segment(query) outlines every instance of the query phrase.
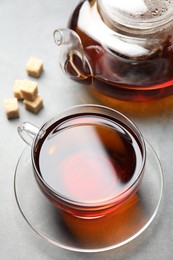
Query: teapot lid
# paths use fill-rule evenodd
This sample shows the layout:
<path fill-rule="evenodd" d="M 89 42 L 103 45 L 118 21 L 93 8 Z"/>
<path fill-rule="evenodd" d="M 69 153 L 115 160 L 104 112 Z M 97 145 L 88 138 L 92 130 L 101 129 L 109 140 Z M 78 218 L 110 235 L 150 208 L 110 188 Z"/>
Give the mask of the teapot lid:
<path fill-rule="evenodd" d="M 98 0 L 98 6 L 104 20 L 112 26 L 116 24 L 116 26 L 119 25 L 133 29 L 148 29 L 157 27 L 161 26 L 166 23 L 167 23 L 173 19 L 173 0 L 133 0 L 133 2 L 128 0 Z"/>

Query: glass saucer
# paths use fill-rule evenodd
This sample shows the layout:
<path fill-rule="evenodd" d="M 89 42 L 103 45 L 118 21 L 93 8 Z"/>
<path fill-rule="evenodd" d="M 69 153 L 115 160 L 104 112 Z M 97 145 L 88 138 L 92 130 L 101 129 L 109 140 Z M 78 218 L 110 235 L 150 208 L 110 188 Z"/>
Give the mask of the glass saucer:
<path fill-rule="evenodd" d="M 146 142 L 147 155 L 146 168 L 143 179 L 138 192 L 134 195 L 126 202 L 118 208 L 117 208 L 115 212 L 103 217 L 96 219 L 88 220 L 61 214 L 55 206 L 47 200 L 38 187 L 33 172 L 30 155 L 31 151 L 29 146 L 26 147 L 21 155 L 17 164 L 14 179 L 14 189 L 16 201 L 20 211 L 26 221 L 33 230 L 39 235 L 51 243 L 62 248 L 74 251 L 83 252 L 99 252 L 117 248 L 131 241 L 141 234 L 151 223 L 157 214 L 163 193 L 163 176 L 160 164 L 156 154 L 148 142 Z"/>

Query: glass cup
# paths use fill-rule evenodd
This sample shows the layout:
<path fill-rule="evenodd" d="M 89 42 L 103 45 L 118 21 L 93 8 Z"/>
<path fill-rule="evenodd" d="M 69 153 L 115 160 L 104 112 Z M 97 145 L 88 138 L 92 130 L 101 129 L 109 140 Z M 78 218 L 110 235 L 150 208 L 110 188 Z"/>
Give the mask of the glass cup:
<path fill-rule="evenodd" d="M 95 105 L 80 105 L 66 109 L 48 121 L 39 128 L 27 122 L 22 123 L 18 128 L 18 132 L 24 141 L 31 146 L 31 159 L 35 178 L 41 190 L 52 203 L 63 213 L 67 213 L 73 216 L 86 219 L 90 219 L 102 217 L 115 210 L 132 196 L 139 188 L 144 173 L 146 158 L 146 151 L 145 142 L 141 133 L 137 127 L 126 117 L 117 111 L 103 106 Z"/>

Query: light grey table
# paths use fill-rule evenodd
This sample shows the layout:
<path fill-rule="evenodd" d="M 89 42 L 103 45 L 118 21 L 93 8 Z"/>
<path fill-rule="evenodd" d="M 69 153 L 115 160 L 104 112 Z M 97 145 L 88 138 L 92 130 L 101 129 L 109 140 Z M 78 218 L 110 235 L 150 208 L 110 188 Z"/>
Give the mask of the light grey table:
<path fill-rule="evenodd" d="M 0 7 L 0 120 L 0 198 L 1 202 L 0 211 L 0 259 L 9 260 L 24 260 L 36 259 L 47 260 L 54 259 L 67 260 L 104 259 L 108 260 L 123 259 L 134 260 L 138 259 L 143 260 L 155 260 L 163 259 L 171 260 L 173 255 L 173 164 L 173 97 L 154 102 L 147 104 L 128 104 L 123 102 L 115 101 L 114 107 L 125 114 L 136 123 L 147 140 L 152 144 L 159 156 L 163 168 L 165 181 L 164 198 L 159 213 L 150 227 L 139 237 L 130 243 L 118 249 L 100 253 L 95 253 L 91 254 L 71 252 L 54 246 L 41 238 L 31 230 L 22 217 L 17 207 L 14 196 L 13 185 L 14 173 L 17 161 L 25 145 L 19 137 L 16 130 L 18 125 L 23 121 L 29 121 L 39 126 L 57 112 L 72 105 L 87 103 L 100 103 L 88 90 L 88 87 L 81 86 L 67 78 L 62 72 L 58 64 L 59 50 L 54 43 L 52 34 L 54 29 L 66 26 L 68 17 L 77 1 L 73 0 L 56 1 L 44 0 L 29 1 L 25 0 L 0 0 Z M 20 104 L 20 118 L 13 120 L 7 120 L 6 116 L 3 109 L 3 100 L 12 96 L 12 90 L 15 79 L 21 79 L 28 78 L 25 71 L 25 64 L 30 56 L 35 56 L 44 59 L 44 72 L 38 80 L 40 94 L 44 100 L 44 107 L 37 116 L 25 110 L 22 104 Z"/>

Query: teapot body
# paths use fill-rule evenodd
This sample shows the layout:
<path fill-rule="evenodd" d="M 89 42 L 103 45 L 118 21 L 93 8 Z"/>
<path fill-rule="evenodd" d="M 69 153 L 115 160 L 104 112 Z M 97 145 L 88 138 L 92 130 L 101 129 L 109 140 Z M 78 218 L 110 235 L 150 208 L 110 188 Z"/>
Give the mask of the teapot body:
<path fill-rule="evenodd" d="M 68 27 L 78 34 L 82 43 L 85 56 L 89 63 L 92 72 L 88 78 L 88 80 L 95 89 L 105 95 L 123 100 L 134 101 L 147 101 L 173 94 L 173 23 L 169 22 L 162 26 L 156 29 L 145 30 L 141 35 L 140 30 L 134 32 L 134 30 L 129 31 L 125 31 L 120 28 L 110 25 L 99 8 L 97 0 L 84 0 L 86 1 L 81 1 L 75 9 L 69 21 Z M 81 66 L 81 64 L 76 62 L 76 66 Z"/>

